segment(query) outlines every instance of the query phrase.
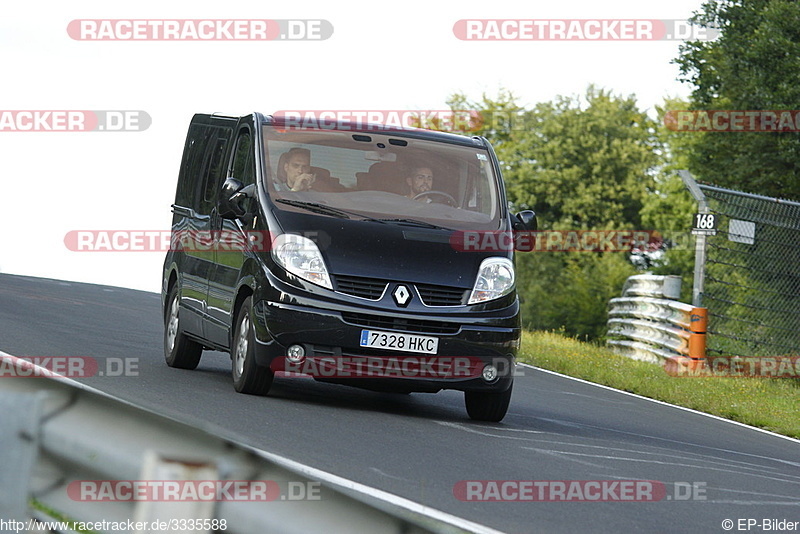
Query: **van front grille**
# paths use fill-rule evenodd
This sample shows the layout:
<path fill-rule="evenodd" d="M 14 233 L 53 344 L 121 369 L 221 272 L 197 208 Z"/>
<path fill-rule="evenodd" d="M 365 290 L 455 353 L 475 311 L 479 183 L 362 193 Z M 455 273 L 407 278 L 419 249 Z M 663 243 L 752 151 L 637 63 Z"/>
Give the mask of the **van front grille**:
<path fill-rule="evenodd" d="M 382 296 L 388 281 L 371 278 L 337 275 L 335 277 L 337 291 L 350 295 L 371 300 L 378 300 Z"/>
<path fill-rule="evenodd" d="M 416 287 L 421 298 L 424 304 L 428 306 L 452 306 L 465 305 L 468 299 L 469 289 L 444 286 L 424 285 L 417 284 Z"/>
<path fill-rule="evenodd" d="M 383 294 L 390 281 L 381 279 L 343 275 L 334 275 L 337 292 L 370 300 L 379 300 Z M 466 305 L 469 289 L 455 287 L 421 284 L 410 284 L 415 286 L 423 303 L 428 306 L 455 306 Z"/>

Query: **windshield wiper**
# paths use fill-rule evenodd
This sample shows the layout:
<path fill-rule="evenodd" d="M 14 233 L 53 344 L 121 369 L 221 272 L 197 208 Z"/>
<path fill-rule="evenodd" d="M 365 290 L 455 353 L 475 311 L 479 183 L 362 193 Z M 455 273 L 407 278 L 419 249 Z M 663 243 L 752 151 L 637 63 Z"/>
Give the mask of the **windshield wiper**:
<path fill-rule="evenodd" d="M 385 222 L 403 224 L 427 228 L 434 229 L 438 229 L 450 231 L 454 231 L 452 229 L 430 223 L 414 219 L 402 218 L 395 218 L 391 219 L 379 219 L 380 221 Z"/>
<path fill-rule="evenodd" d="M 341 218 L 350 219 L 348 212 L 319 203 L 302 201 L 287 199 L 277 199 L 275 202 L 283 203 L 289 205 L 305 209 L 313 212 L 335 216 Z"/>
<path fill-rule="evenodd" d="M 290 199 L 278 199 L 274 201 L 305 209 L 313 212 L 335 216 L 341 218 L 350 219 L 352 215 L 371 221 L 385 224 L 388 223 L 394 223 L 414 226 L 433 229 L 438 229 L 452 231 L 454 230 L 430 223 L 414 219 L 402 218 L 380 219 L 367 216 L 359 213 L 332 207 L 321 203 L 302 201 Z"/>
<path fill-rule="evenodd" d="M 294 200 L 290 199 L 277 199 L 276 202 L 280 202 L 286 204 L 306 209 L 310 211 L 337 216 L 343 218 L 350 219 L 352 215 L 371 221 L 378 222 L 385 224 L 383 220 L 370 217 L 366 215 L 356 212 L 333 207 L 324 204 L 312 202 Z"/>

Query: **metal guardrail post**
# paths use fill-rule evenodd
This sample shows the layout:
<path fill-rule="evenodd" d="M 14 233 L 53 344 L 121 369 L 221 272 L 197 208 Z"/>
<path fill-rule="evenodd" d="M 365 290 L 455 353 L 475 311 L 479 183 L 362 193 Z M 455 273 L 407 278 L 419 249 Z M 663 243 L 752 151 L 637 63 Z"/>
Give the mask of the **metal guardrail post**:
<path fill-rule="evenodd" d="M 0 404 L 4 409 L 0 411 L 0 450 L 3 456 L 0 466 L 0 519 L 25 523 L 30 519 L 26 489 L 29 488 L 34 464 L 38 454 L 39 426 L 41 414 L 42 395 L 35 393 L 20 394 L 10 393 L 0 393 Z"/>

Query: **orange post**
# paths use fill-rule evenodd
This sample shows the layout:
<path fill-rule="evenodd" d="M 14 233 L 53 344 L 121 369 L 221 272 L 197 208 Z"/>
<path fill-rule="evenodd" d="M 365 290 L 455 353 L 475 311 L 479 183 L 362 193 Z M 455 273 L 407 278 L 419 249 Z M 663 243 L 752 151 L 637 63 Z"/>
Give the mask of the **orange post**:
<path fill-rule="evenodd" d="M 691 310 L 690 321 L 690 328 L 691 334 L 689 340 L 689 356 L 693 359 L 705 359 L 706 353 L 706 341 L 707 319 L 707 308 L 695 307 Z"/>

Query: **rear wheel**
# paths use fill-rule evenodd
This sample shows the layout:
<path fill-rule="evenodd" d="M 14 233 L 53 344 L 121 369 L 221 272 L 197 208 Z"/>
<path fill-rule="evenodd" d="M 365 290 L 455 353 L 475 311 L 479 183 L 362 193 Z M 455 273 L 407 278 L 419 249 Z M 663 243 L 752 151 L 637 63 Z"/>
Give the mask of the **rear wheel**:
<path fill-rule="evenodd" d="M 258 366 L 255 360 L 255 342 L 254 331 L 251 318 L 252 298 L 248 297 L 243 302 L 237 313 L 231 349 L 232 367 L 232 374 L 234 387 L 237 392 L 256 395 L 266 395 L 272 385 L 274 374 L 270 368 Z"/>
<path fill-rule="evenodd" d="M 507 412 L 511 397 L 513 384 L 506 391 L 500 392 L 492 392 L 470 391 L 465 392 L 465 402 L 468 415 L 472 419 L 481 421 L 498 422 L 502 420 Z"/>
<path fill-rule="evenodd" d="M 180 321 L 179 298 L 177 283 L 170 290 L 167 297 L 167 311 L 165 315 L 164 340 L 165 362 L 171 367 L 185 369 L 195 369 L 199 363 L 203 349 L 202 345 L 187 337 L 183 332 Z"/>

